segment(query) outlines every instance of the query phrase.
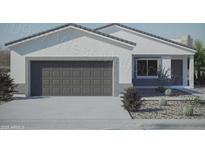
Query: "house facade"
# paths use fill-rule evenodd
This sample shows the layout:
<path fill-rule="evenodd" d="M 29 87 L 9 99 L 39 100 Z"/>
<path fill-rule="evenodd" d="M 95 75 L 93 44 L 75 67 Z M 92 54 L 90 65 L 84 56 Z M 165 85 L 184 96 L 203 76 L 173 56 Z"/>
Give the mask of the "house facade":
<path fill-rule="evenodd" d="M 76 24 L 66 24 L 66 25 L 17 40 L 5 44 L 11 51 L 11 75 L 15 82 L 18 86 L 19 92 L 24 93 L 28 96 L 117 96 L 126 88 L 131 86 L 149 88 L 160 86 L 161 82 L 159 76 L 159 72 L 163 70 L 167 75 L 168 80 L 164 83 L 164 86 L 173 87 L 193 88 L 194 84 L 194 59 L 195 49 L 173 41 L 141 31 L 119 24 L 110 24 L 93 30 Z"/>

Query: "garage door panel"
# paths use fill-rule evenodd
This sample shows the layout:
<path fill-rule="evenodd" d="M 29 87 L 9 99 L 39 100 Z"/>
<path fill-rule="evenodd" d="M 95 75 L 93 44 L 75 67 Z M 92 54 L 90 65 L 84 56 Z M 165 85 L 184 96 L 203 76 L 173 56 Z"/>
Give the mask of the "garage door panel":
<path fill-rule="evenodd" d="M 54 77 L 58 77 L 59 79 L 60 75 L 60 70 L 56 69 L 53 69 L 51 73 L 51 76 Z"/>
<path fill-rule="evenodd" d="M 63 85 L 68 85 L 68 86 L 72 84 L 72 80 L 70 79 L 71 80 L 67 79 L 62 79 Z"/>
<path fill-rule="evenodd" d="M 43 92 L 44 95 L 47 96 L 50 94 L 50 89 L 52 88 L 48 87 L 44 87 L 42 92 Z"/>
<path fill-rule="evenodd" d="M 60 96 L 61 95 L 61 91 L 59 90 L 62 88 L 58 87 L 52 87 L 51 92 L 52 92 L 52 96 Z"/>
<path fill-rule="evenodd" d="M 110 76 L 112 73 L 112 71 L 107 69 L 108 70 L 103 70 L 103 76 L 106 77 L 110 77 Z"/>
<path fill-rule="evenodd" d="M 103 80 L 103 84 L 106 85 L 111 85 L 112 84 L 112 80 Z"/>
<path fill-rule="evenodd" d="M 71 88 L 69 87 L 63 87 L 62 90 L 63 95 L 67 95 L 71 92 Z"/>
<path fill-rule="evenodd" d="M 78 69 L 79 70 L 76 69 L 72 70 L 72 76 L 75 77 L 80 77 L 81 75 L 81 71 L 82 70 Z"/>
<path fill-rule="evenodd" d="M 54 86 L 58 86 L 60 84 L 61 80 L 59 79 L 50 80 L 53 82 L 49 83 Z"/>
<path fill-rule="evenodd" d="M 73 86 L 77 86 L 81 85 L 81 82 L 83 82 L 79 79 L 74 79 L 72 80 L 73 82 L 72 81 Z"/>
<path fill-rule="evenodd" d="M 94 95 L 98 96 L 102 95 L 102 92 L 100 87 L 95 87 L 93 88 L 94 92 Z"/>
<path fill-rule="evenodd" d="M 94 70 L 93 76 L 96 77 L 101 77 L 102 75 L 102 71 L 98 69 L 99 70 Z"/>
<path fill-rule="evenodd" d="M 50 75 L 50 71 L 49 70 L 45 70 L 45 68 L 42 72 L 42 76 L 47 77 L 51 76 Z"/>
<path fill-rule="evenodd" d="M 81 91 L 81 87 L 72 87 L 72 94 L 73 96 L 77 96 L 82 95 Z"/>
<path fill-rule="evenodd" d="M 62 95 L 65 96 L 71 96 L 72 92 L 71 88 L 67 87 L 68 88 L 63 88 Z"/>
<path fill-rule="evenodd" d="M 36 96 L 44 95 L 47 96 L 112 96 L 112 62 L 110 61 L 105 62 L 97 61 L 36 61 L 31 63 L 31 95 Z"/>
<path fill-rule="evenodd" d="M 93 84 L 96 85 L 101 85 L 102 83 L 103 82 L 99 79 L 93 79 Z"/>
<path fill-rule="evenodd" d="M 91 75 L 91 70 L 86 69 L 86 70 L 83 71 L 82 74 L 83 77 L 90 77 Z"/>
<path fill-rule="evenodd" d="M 86 85 L 91 85 L 92 81 L 89 79 L 84 79 L 83 81 L 82 79 L 83 86 Z"/>
<path fill-rule="evenodd" d="M 104 87 L 106 88 L 103 88 L 103 94 L 107 96 L 109 96 L 112 91 L 112 88 L 108 87 Z"/>
<path fill-rule="evenodd" d="M 50 80 L 48 79 L 43 79 L 42 82 L 43 85 L 50 85 Z"/>
<path fill-rule="evenodd" d="M 63 70 L 63 75 L 62 73 L 63 77 L 70 77 L 72 75 L 71 68 L 70 70 L 68 69 L 63 69 L 62 72 Z"/>

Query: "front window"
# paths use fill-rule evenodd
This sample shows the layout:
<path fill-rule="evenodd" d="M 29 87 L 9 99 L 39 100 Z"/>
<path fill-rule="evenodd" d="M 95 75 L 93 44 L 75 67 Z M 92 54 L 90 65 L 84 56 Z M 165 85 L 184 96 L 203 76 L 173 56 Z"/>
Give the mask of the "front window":
<path fill-rule="evenodd" d="M 147 61 L 145 60 L 138 60 L 137 63 L 137 72 L 138 76 L 146 76 L 147 74 Z"/>
<path fill-rule="evenodd" d="M 137 77 L 155 77 L 155 78 L 157 77 L 158 65 L 158 60 L 156 59 L 138 59 L 137 62 Z"/>

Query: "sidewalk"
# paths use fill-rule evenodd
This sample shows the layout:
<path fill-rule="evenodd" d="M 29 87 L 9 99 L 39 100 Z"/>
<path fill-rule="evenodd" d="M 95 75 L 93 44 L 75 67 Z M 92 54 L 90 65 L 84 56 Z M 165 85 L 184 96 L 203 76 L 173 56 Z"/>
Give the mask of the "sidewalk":
<path fill-rule="evenodd" d="M 136 124 L 138 129 L 147 130 L 205 130 L 205 119 L 135 119 Z"/>

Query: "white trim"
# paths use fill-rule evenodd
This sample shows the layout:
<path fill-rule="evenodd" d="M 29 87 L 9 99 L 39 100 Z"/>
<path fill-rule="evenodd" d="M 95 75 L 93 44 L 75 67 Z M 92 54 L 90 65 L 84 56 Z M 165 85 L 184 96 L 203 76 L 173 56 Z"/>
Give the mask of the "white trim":
<path fill-rule="evenodd" d="M 188 57 L 187 56 L 185 57 L 184 55 L 183 62 L 182 61 L 183 65 L 182 67 L 183 67 L 182 73 L 183 71 L 183 76 L 182 77 L 183 81 L 182 81 L 184 86 L 187 86 L 188 84 L 188 74 L 189 76 L 188 69 L 188 65 L 187 67 L 188 61 Z"/>
<path fill-rule="evenodd" d="M 189 59 L 189 86 L 192 88 L 194 88 L 194 56 L 190 56 Z"/>
<path fill-rule="evenodd" d="M 148 68 L 148 61 L 151 60 L 156 60 L 157 62 L 157 70 L 159 70 L 160 64 L 159 60 L 160 62 L 160 58 L 152 58 L 146 57 L 148 58 L 136 58 L 135 64 L 136 66 L 136 74 L 135 75 L 137 79 L 158 79 L 158 75 L 154 76 L 148 76 L 148 70 L 147 72 L 147 76 L 140 76 L 139 77 L 137 68 L 138 66 L 137 67 L 138 64 L 138 60 L 146 60 L 147 62 L 147 70 Z"/>
<path fill-rule="evenodd" d="M 120 28 L 133 33 L 137 33 L 138 34 L 152 39 L 165 43 L 179 47 L 190 51 L 191 52 L 196 53 L 197 51 L 193 49 L 187 48 L 189 47 L 184 47 L 180 45 L 174 44 L 176 43 L 171 43 L 171 42 L 160 39 L 149 35 L 138 32 L 135 31 L 124 27 L 122 27 L 118 25 L 113 25 L 119 27 Z M 107 26 L 106 28 L 108 28 Z"/>
<path fill-rule="evenodd" d="M 11 47 L 15 46 L 22 43 L 33 40 L 39 38 L 55 33 L 61 31 L 71 28 L 78 30 L 94 35 L 110 40 L 118 43 L 132 47 L 136 46 L 134 45 L 130 45 L 132 44 L 125 43 L 121 41 L 115 40 L 117 39 L 112 39 L 112 38 L 101 35 L 94 32 L 88 31 L 74 26 L 70 25 L 69 26 L 59 29 L 48 32 L 47 33 L 36 36 L 34 36 L 30 38 L 14 43 L 10 45 L 7 45 L 8 48 Z"/>
<path fill-rule="evenodd" d="M 158 76 L 136 76 L 137 79 L 158 79 Z"/>
<path fill-rule="evenodd" d="M 115 80 L 114 78 L 115 76 L 115 63 L 113 59 L 112 61 L 112 96 L 115 96 L 115 82 L 114 84 Z"/>

